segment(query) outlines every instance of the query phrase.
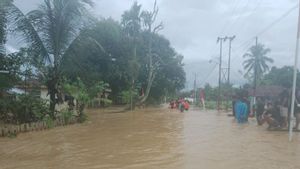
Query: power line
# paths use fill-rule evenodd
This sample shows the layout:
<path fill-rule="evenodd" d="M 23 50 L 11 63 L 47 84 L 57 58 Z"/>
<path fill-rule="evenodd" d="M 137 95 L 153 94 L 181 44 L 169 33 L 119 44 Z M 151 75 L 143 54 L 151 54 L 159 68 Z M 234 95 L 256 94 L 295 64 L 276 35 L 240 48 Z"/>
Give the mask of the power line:
<path fill-rule="evenodd" d="M 238 7 L 241 1 L 239 0 L 238 0 L 235 2 L 235 6 L 234 6 L 232 14 L 234 14 L 232 15 L 236 14 Z M 222 29 L 221 30 L 220 35 L 222 35 L 227 27 L 229 26 L 229 21 L 227 21 L 224 25 Z"/>
<path fill-rule="evenodd" d="M 272 22 L 254 36 L 247 40 L 238 47 L 234 51 L 234 53 L 238 53 L 236 52 L 240 50 L 243 46 L 248 46 L 253 40 L 256 36 L 260 36 L 266 32 L 278 23 L 283 19 L 289 15 L 292 11 L 298 8 L 298 4 L 296 5 L 291 8 L 286 12 L 278 18 Z M 232 56 L 235 58 L 233 60 L 237 59 L 236 58 L 236 56 Z M 247 48 L 246 50 L 248 50 Z"/>
<path fill-rule="evenodd" d="M 211 70 L 209 74 L 207 74 L 207 75 L 204 79 L 199 85 L 200 86 L 207 82 L 208 78 L 210 77 L 217 67 L 218 64 L 215 64 L 213 68 Z"/>
<path fill-rule="evenodd" d="M 255 8 L 253 9 L 252 10 L 248 16 L 246 17 L 248 18 L 252 16 L 253 16 L 253 14 L 257 11 L 260 6 L 262 2 L 262 0 L 258 0 L 258 2 Z M 240 24 L 241 25 L 240 29 L 237 29 L 241 32 L 241 29 L 242 31 L 245 26 L 246 26 L 247 20 L 247 19 L 242 20 L 245 21 Z M 240 34 L 242 33 L 236 33 L 238 37 Z"/>
<path fill-rule="evenodd" d="M 232 30 L 230 29 L 236 25 L 236 24 L 240 19 L 242 15 L 241 16 L 242 12 L 239 12 L 238 15 L 234 21 L 229 28 L 231 28 L 228 30 Z M 250 0 L 248 0 L 245 5 L 242 11 L 245 11 L 247 8 L 250 2 Z"/>
<path fill-rule="evenodd" d="M 271 28 L 278 23 L 283 19 L 289 15 L 293 10 L 297 9 L 299 4 L 296 5 L 283 14 L 283 15 L 274 21 L 270 24 L 264 29 L 260 32 L 255 35 L 258 36 L 259 36 L 263 34 Z"/>
<path fill-rule="evenodd" d="M 241 1 L 240 0 L 236 0 L 235 3 L 232 14 L 235 14 L 237 11 L 239 5 Z M 220 35 L 222 35 L 229 24 L 229 21 L 227 21 L 223 26 L 219 34 Z M 215 45 L 210 49 L 209 56 L 211 56 L 213 52 L 213 50 L 214 52 L 217 47 L 216 45 Z"/>

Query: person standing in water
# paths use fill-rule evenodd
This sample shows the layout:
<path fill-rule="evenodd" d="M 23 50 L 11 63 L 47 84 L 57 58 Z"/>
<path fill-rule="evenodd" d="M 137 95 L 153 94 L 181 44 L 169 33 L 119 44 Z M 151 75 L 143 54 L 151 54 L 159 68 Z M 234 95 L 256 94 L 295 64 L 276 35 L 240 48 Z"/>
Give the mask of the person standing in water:
<path fill-rule="evenodd" d="M 263 100 L 261 99 L 263 98 L 258 97 L 257 100 L 256 107 L 255 112 L 256 110 L 256 117 L 258 125 L 262 125 L 261 123 L 261 119 L 263 118 L 262 116 L 264 112 L 265 108 L 264 110 L 265 105 Z"/>
<path fill-rule="evenodd" d="M 246 101 L 241 97 L 239 97 L 239 98 L 236 102 L 234 107 L 235 111 L 235 117 L 238 123 L 244 123 L 248 121 L 248 109 Z"/>
<path fill-rule="evenodd" d="M 201 89 L 200 94 L 200 100 L 204 110 L 206 109 L 205 106 L 205 93 L 204 89 Z"/>

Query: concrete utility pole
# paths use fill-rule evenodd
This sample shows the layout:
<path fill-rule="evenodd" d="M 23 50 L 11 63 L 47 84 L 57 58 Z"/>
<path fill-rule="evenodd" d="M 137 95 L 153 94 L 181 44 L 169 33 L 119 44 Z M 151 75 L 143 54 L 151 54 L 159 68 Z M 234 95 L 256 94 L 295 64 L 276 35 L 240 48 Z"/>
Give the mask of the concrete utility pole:
<path fill-rule="evenodd" d="M 257 63 L 255 63 L 254 72 L 254 83 L 253 87 L 254 85 L 253 90 L 253 104 L 256 105 L 256 95 L 257 81 Z M 258 44 L 258 37 L 255 37 L 255 45 L 257 48 Z"/>
<path fill-rule="evenodd" d="M 228 66 L 228 76 L 227 80 L 228 82 L 228 86 L 230 83 L 230 76 L 231 62 L 231 44 L 233 40 L 234 40 L 236 36 L 235 35 L 231 37 L 228 37 L 229 41 L 229 51 Z"/>
<path fill-rule="evenodd" d="M 220 50 L 219 65 L 219 79 L 218 94 L 218 98 L 217 105 L 218 111 L 220 110 L 221 98 L 221 78 L 222 74 L 221 76 L 222 70 L 222 43 L 226 41 L 227 39 L 227 37 L 218 37 L 217 42 L 218 43 L 220 43 Z"/>
<path fill-rule="evenodd" d="M 196 85 L 196 81 L 197 75 L 195 72 L 194 76 L 195 74 L 194 85 L 194 104 L 196 105 L 197 100 L 196 97 L 197 97 L 196 92 L 197 94 L 196 89 L 197 91 Z"/>
<path fill-rule="evenodd" d="M 293 81 L 292 96 L 291 109 L 289 127 L 289 141 L 292 141 L 293 133 L 293 125 L 295 121 L 294 114 L 294 110 L 296 95 L 296 89 L 297 75 L 298 57 L 299 53 L 299 49 L 300 31 L 300 8 L 299 6 L 298 22 L 297 35 L 296 42 L 296 46 L 295 57 L 294 64 Z"/>

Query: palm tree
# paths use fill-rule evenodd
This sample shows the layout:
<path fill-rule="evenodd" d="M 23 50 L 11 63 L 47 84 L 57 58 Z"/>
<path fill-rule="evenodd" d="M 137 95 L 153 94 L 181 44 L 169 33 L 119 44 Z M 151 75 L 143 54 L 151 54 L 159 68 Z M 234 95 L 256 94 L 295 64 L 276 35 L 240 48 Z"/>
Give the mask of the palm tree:
<path fill-rule="evenodd" d="M 12 5 L 13 1 L 14 0 L 1 0 L 0 3 L 0 55 L 2 58 L 5 54 L 5 45 L 7 38 L 6 40 L 7 31 L 8 17 L 9 9 L 8 7 Z"/>
<path fill-rule="evenodd" d="M 135 80 L 137 79 L 139 71 L 139 66 L 137 55 L 137 42 L 140 35 L 141 29 L 141 5 L 140 5 L 135 1 L 131 8 L 123 13 L 122 16 L 121 24 L 124 32 L 127 36 L 133 43 L 133 51 L 131 60 L 128 61 L 128 67 L 130 75 L 131 86 L 130 87 L 130 107 L 131 111 L 134 107 L 133 102 L 133 91 L 135 84 Z"/>
<path fill-rule="evenodd" d="M 269 70 L 269 66 L 268 65 L 269 63 L 273 63 L 273 59 L 266 56 L 270 52 L 270 50 L 269 48 L 265 48 L 265 46 L 261 44 L 257 44 L 259 45 L 252 46 L 249 50 L 250 51 L 242 56 L 246 59 L 243 63 L 244 69 L 246 70 L 246 74 L 244 75 L 248 75 L 252 73 L 253 73 L 254 77 L 254 88 L 256 88 L 256 84 L 257 78 L 261 78 L 263 74 Z"/>
<path fill-rule="evenodd" d="M 55 106 L 57 103 L 57 98 L 59 95 L 59 91 L 62 71 L 62 61 L 66 56 L 66 55 L 71 49 L 73 43 L 78 40 L 80 29 L 84 26 L 83 22 L 87 19 L 82 19 L 87 13 L 87 5 L 92 6 L 92 0 L 44 0 L 44 2 L 40 5 L 38 9 L 32 11 L 25 15 L 15 6 L 11 3 L 6 7 L 10 10 L 8 18 L 13 18 L 13 29 L 20 32 L 24 35 L 24 40 L 28 43 L 29 47 L 34 51 L 34 56 L 35 64 L 39 70 L 40 74 L 44 77 L 50 97 L 50 111 L 52 116 L 54 117 Z M 12 0 L 4 0 L 8 2 Z"/>

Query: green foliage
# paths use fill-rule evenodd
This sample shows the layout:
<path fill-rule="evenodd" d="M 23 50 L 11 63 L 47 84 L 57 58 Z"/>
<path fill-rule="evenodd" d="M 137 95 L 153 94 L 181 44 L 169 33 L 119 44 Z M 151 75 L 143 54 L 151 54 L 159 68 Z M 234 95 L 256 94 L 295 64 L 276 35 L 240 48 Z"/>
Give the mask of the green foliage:
<path fill-rule="evenodd" d="M 205 104 L 206 109 L 215 110 L 217 109 L 217 102 L 215 101 L 206 101 Z M 230 109 L 232 108 L 232 104 L 231 99 L 229 102 L 225 101 L 224 100 L 220 106 L 220 109 L 223 110 Z"/>
<path fill-rule="evenodd" d="M 73 115 L 73 112 L 72 111 L 64 110 L 60 112 L 62 118 L 65 124 L 69 124 L 71 119 Z"/>
<path fill-rule="evenodd" d="M 86 104 L 95 98 L 99 99 L 99 94 L 109 87 L 113 90 L 108 99 L 100 98 L 100 100 L 106 104 L 111 104 L 111 98 L 115 103 L 119 95 L 128 103 L 132 94 L 135 100 L 139 99 L 139 91 L 146 88 L 150 69 L 154 70 L 155 77 L 151 86 L 150 100 L 160 100 L 166 95 L 172 95 L 184 87 L 185 79 L 185 75 L 182 62 L 183 56 L 179 55 L 171 46 L 169 41 L 164 37 L 155 33 L 147 31 L 147 27 L 146 22 L 151 23 L 151 13 L 142 12 L 141 5 L 134 3 L 131 9 L 124 12 L 120 23 L 112 19 L 93 20 L 92 24 L 85 16 L 87 4 L 91 4 L 89 0 L 58 1 L 54 0 L 47 0 L 40 3 L 38 8 L 25 15 L 12 3 L 9 3 L 9 11 L 7 16 L 0 18 L 1 24 L 7 21 L 11 21 L 13 31 L 17 31 L 22 34 L 23 38 L 28 45 L 27 49 L 21 50 L 17 55 L 5 56 L 11 60 L 6 61 L 1 58 L 1 65 L 10 65 L 12 72 L 19 72 L 14 74 L 9 74 L 9 77 L 0 77 L 1 85 L 8 89 L 17 83 L 17 81 L 13 81 L 6 85 L 4 82 L 9 82 L 9 78 L 16 80 L 22 79 L 24 75 L 20 74 L 20 67 L 29 65 L 30 68 L 48 88 L 50 97 L 50 116 L 54 118 L 54 111 L 57 101 L 56 97 L 63 90 L 73 96 L 79 103 L 78 108 L 81 115 L 82 114 Z M 34 114 L 35 117 L 44 119 L 44 115 Z M 153 60 L 153 64 L 149 64 L 149 53 Z M 151 52 L 149 52 L 149 41 L 153 42 L 151 46 Z M 62 77 L 66 77 L 69 81 L 65 81 Z M 19 62 L 17 59 L 26 58 Z M 1 31 L 7 28 L 1 27 Z M 2 39 L 6 39 L 3 35 Z"/>
<path fill-rule="evenodd" d="M 10 11 L 9 7 L 12 5 L 13 1 L 14 0 L 1 0 L 0 3 L 0 57 L 2 57 L 4 56 L 6 52 L 5 51 L 5 46 L 4 46 L 7 40 L 6 38 L 7 38 L 8 29 L 7 28 L 9 23 L 9 19 L 11 19 L 7 16 L 9 16 Z"/>
<path fill-rule="evenodd" d="M 286 88 L 290 88 L 292 87 L 293 77 L 293 71 L 294 71 L 293 67 L 289 66 L 285 66 L 281 68 L 273 67 L 271 69 L 263 78 L 260 82 L 260 84 L 265 85 L 276 85 L 281 86 Z M 297 86 L 300 87 L 300 74 L 298 71 L 297 76 Z"/>
<path fill-rule="evenodd" d="M 88 118 L 89 117 L 85 114 L 80 114 L 80 116 L 78 118 L 78 122 L 81 123 L 85 122 Z"/>
<path fill-rule="evenodd" d="M 217 102 L 215 101 L 209 101 L 205 102 L 206 106 L 205 104 L 206 108 L 207 109 L 217 109 Z"/>
<path fill-rule="evenodd" d="M 90 87 L 88 91 L 90 98 L 94 98 L 99 97 L 99 94 L 101 94 L 106 90 L 104 89 L 108 89 L 109 88 L 109 84 L 106 83 L 102 81 L 98 82 L 96 82 L 91 88 Z M 105 101 L 107 100 L 102 100 Z"/>
<path fill-rule="evenodd" d="M 134 3 L 129 10 L 125 11 L 122 16 L 122 20 L 121 23 L 124 29 L 124 32 L 129 36 L 136 38 L 138 35 L 140 31 L 141 27 L 141 5 L 140 5 L 136 2 L 134 2 Z"/>
<path fill-rule="evenodd" d="M 46 124 L 48 129 L 49 128 L 53 128 L 54 126 L 54 120 L 50 117 L 52 116 L 46 115 L 43 119 L 43 120 Z"/>
<path fill-rule="evenodd" d="M 130 89 L 133 84 L 136 90 L 146 89 L 149 67 L 147 54 L 148 42 L 150 37 L 148 32 L 141 31 L 137 39 L 138 43 L 136 45 L 136 56 L 133 56 L 135 45 L 131 37 L 124 32 L 124 26 L 111 19 L 99 20 L 94 26 L 87 30 L 81 32 L 80 37 L 81 41 L 72 44 L 74 45 L 73 49 L 64 60 L 64 72 L 67 78 L 76 81 L 77 77 L 80 77 L 87 88 L 92 88 L 96 82 L 100 79 L 108 83 L 113 92 L 109 96 L 115 103 L 119 102 L 119 96 L 123 95 L 122 92 Z M 176 93 L 176 92 L 184 87 L 185 81 L 185 74 L 182 62 L 183 56 L 179 55 L 171 46 L 169 41 L 162 36 L 155 34 L 152 35 L 153 43 L 152 47 L 153 59 L 153 63 L 155 63 L 155 78 L 153 82 L 149 96 L 151 100 L 160 100 L 164 95 Z M 93 37 L 93 40 L 85 38 L 83 37 Z"/>
<path fill-rule="evenodd" d="M 244 69 L 246 70 L 246 74 L 244 74 L 249 76 L 249 74 L 258 79 L 261 79 L 264 73 L 268 71 L 269 69 L 268 63 L 273 63 L 273 59 L 266 56 L 270 52 L 270 50 L 269 48 L 265 48 L 265 46 L 261 44 L 257 44 L 259 45 L 252 46 L 249 50 L 249 53 L 244 54 L 243 56 L 246 60 L 243 63 Z"/>
<path fill-rule="evenodd" d="M 87 5 L 92 5 L 90 0 L 48 0 L 44 0 L 38 7 L 38 8 L 31 11 L 25 15 L 24 13 L 11 3 L 5 9 L 9 10 L 9 14 L 6 18 L 11 18 L 13 30 L 20 32 L 23 36 L 22 38 L 33 52 L 31 56 L 37 62 L 36 71 L 43 76 L 49 90 L 51 115 L 54 119 L 55 106 L 57 102 L 55 96 L 58 95 L 58 90 L 59 84 L 62 78 L 61 70 L 62 66 L 61 64 L 66 55 L 67 51 L 72 49 L 70 47 L 73 41 L 77 36 L 79 30 L 85 26 L 84 22 L 88 21 L 88 19 L 84 19 L 87 13 Z"/>
<path fill-rule="evenodd" d="M 206 100 L 211 101 L 216 101 L 218 96 L 218 88 L 216 87 L 214 88 L 212 87 L 208 84 L 206 84 L 204 88 L 204 89 Z"/>
<path fill-rule="evenodd" d="M 121 95 L 122 99 L 122 102 L 128 104 L 129 104 L 131 100 L 131 95 L 133 99 L 133 100 L 137 98 L 138 97 L 138 93 L 137 90 L 129 91 L 131 90 L 124 90 L 126 91 L 122 91 Z"/>
<path fill-rule="evenodd" d="M 0 73 L 0 90 L 6 90 L 12 87 L 12 86 L 20 81 L 21 81 L 21 73 L 20 75 L 22 65 L 25 63 L 25 58 L 21 55 L 18 53 L 13 53 L 5 56 L 1 56 L 0 59 L 0 70 L 4 70 L 10 72 L 8 73 Z"/>
<path fill-rule="evenodd" d="M 82 104 L 86 104 L 89 101 L 90 97 L 89 97 L 87 89 L 83 83 L 79 77 L 76 82 L 70 83 L 64 83 L 64 84 L 63 88 L 65 92 L 66 92 L 72 96 L 79 102 Z"/>
<path fill-rule="evenodd" d="M 9 123 L 23 123 L 34 122 L 39 121 L 43 119 L 45 115 L 47 115 L 49 111 L 47 103 L 39 98 L 29 95 L 18 95 L 16 99 L 12 98 L 10 98 L 0 99 L 0 104 L 1 120 L 2 120 Z"/>
<path fill-rule="evenodd" d="M 86 104 L 89 102 L 90 98 L 88 94 L 88 93 L 87 89 L 83 83 L 80 79 L 81 78 L 77 78 L 77 81 L 73 82 L 74 83 L 66 82 L 64 83 L 63 87 L 64 91 L 68 93 L 69 95 L 73 96 L 76 100 L 77 106 L 77 110 L 79 117 L 83 115 L 84 113 L 84 109 Z"/>
<path fill-rule="evenodd" d="M 8 139 L 9 138 L 13 139 L 17 137 L 17 134 L 15 133 L 9 133 L 8 135 Z"/>

